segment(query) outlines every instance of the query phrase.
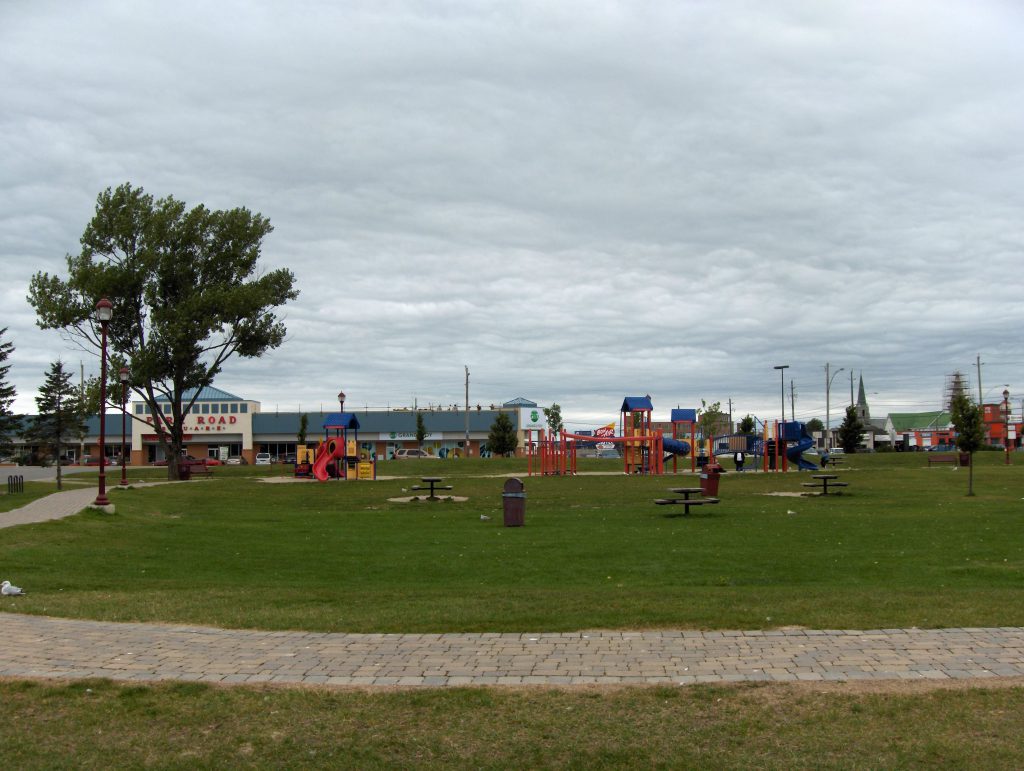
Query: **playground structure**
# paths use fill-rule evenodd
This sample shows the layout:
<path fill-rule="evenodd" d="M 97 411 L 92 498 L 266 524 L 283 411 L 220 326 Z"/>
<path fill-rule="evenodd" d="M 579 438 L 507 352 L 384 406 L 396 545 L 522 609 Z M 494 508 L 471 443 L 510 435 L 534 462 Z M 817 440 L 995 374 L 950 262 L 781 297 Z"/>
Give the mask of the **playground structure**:
<path fill-rule="evenodd" d="M 311 473 L 318 481 L 325 482 L 331 479 L 350 480 L 376 480 L 376 463 L 371 453 L 359 451 L 358 432 L 360 425 L 357 417 L 351 412 L 328 413 L 323 423 L 324 440 L 320 442 L 314 451 L 305 450 L 307 456 L 311 451 L 313 455 Z M 300 464 L 296 464 L 297 471 Z"/>
<path fill-rule="evenodd" d="M 818 465 L 804 458 L 803 454 L 814 446 L 814 439 L 807 433 L 805 424 L 795 421 L 763 423 L 760 435 L 732 434 L 697 438 L 697 411 L 693 409 L 673 409 L 671 415 L 672 435 L 667 437 L 653 427 L 652 417 L 653 409 L 650 397 L 625 397 L 620 410 L 619 436 L 601 436 L 600 441 L 619 445 L 625 474 L 665 475 L 667 461 L 672 460 L 672 473 L 679 473 L 678 459 L 689 457 L 691 472 L 696 472 L 698 463 L 713 462 L 716 456 L 731 455 L 739 450 L 757 460 L 750 468 L 761 467 L 763 471 L 788 471 L 791 462 L 801 470 L 818 470 Z M 580 443 L 594 443 L 595 436 L 574 434 L 563 430 L 554 433 L 544 429 L 526 430 L 528 475 L 573 475 L 577 473 L 577 448 Z"/>
<path fill-rule="evenodd" d="M 653 410 L 650 397 L 625 397 L 620 412 L 620 431 L 618 436 L 601 436 L 600 441 L 620 445 L 625 474 L 640 474 L 661 475 L 665 473 L 665 453 L 689 454 L 691 445 L 676 439 L 667 438 L 653 428 L 651 417 Z M 573 475 L 577 473 L 577 445 L 582 442 L 593 442 L 595 437 L 570 433 L 565 431 L 551 432 L 544 429 L 526 431 L 528 475 Z"/>
<path fill-rule="evenodd" d="M 763 471 L 788 471 L 790 463 L 796 464 L 799 470 L 817 470 L 819 466 L 803 457 L 804 453 L 813 448 L 815 441 L 807 432 L 805 424 L 796 421 L 763 423 L 760 435 L 732 434 L 715 436 L 711 441 L 716 456 L 727 456 L 739 451 L 759 459 L 759 464 Z"/>

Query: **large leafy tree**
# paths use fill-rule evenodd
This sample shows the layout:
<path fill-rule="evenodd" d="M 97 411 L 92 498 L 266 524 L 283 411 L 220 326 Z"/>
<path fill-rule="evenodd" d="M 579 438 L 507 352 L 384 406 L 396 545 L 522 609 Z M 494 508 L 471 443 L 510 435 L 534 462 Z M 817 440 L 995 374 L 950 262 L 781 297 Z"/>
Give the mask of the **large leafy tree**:
<path fill-rule="evenodd" d="M 561 413 L 561 408 L 559 404 L 553 403 L 550 408 L 546 407 L 542 409 L 551 434 L 554 435 L 559 433 L 563 429 L 564 425 Z"/>
<path fill-rule="evenodd" d="M 269 220 L 244 208 L 214 212 L 201 205 L 191 209 L 170 196 L 158 199 L 127 183 L 99 194 L 95 214 L 82 235 L 80 254 L 67 256 L 67 277 L 38 273 L 31 280 L 29 298 L 42 329 L 59 329 L 86 348 L 100 348 L 100 328 L 94 317 L 94 307 L 102 296 L 113 302 L 113 317 L 108 327 L 112 374 L 125 365 L 130 370 L 130 388 L 148 405 L 156 434 L 169 460 L 169 478 L 178 478 L 177 460 L 183 446 L 183 421 L 200 389 L 211 384 L 230 356 L 253 358 L 282 344 L 286 330 L 273 311 L 298 295 L 290 270 L 263 271 L 257 268 L 263 240 L 272 230 Z M 184 395 L 196 388 L 187 403 Z"/>
<path fill-rule="evenodd" d="M 510 418 L 504 412 L 500 412 L 489 429 L 487 444 L 492 453 L 499 456 L 508 456 L 516 450 L 518 442 L 515 428 Z"/>
<path fill-rule="evenodd" d="M 855 406 L 851 405 L 846 408 L 845 416 L 843 421 L 838 430 L 838 440 L 843 449 L 844 453 L 851 454 L 855 452 L 865 428 L 864 424 L 860 420 Z"/>
<path fill-rule="evenodd" d="M 6 327 L 0 330 L 0 454 L 7 455 L 12 449 L 12 437 L 18 428 L 18 419 L 10 409 L 16 395 L 16 388 L 7 381 L 7 375 L 11 365 L 6 363 L 14 348 L 12 342 L 2 340 L 7 331 Z"/>
<path fill-rule="evenodd" d="M 32 418 L 28 431 L 29 438 L 46 446 L 56 458 L 57 473 L 56 477 L 58 490 L 62 489 L 62 460 L 63 448 L 67 440 L 81 436 L 86 431 L 85 418 L 80 390 L 72 381 L 72 373 L 66 370 L 59 359 L 51 364 L 36 400 L 38 414 Z"/>
<path fill-rule="evenodd" d="M 970 454 L 968 480 L 968 496 L 973 496 L 973 475 L 974 461 L 973 454 L 983 446 L 985 439 L 985 432 L 982 411 L 964 392 L 955 393 L 951 401 L 951 420 L 957 433 L 956 443 L 959 450 Z"/>

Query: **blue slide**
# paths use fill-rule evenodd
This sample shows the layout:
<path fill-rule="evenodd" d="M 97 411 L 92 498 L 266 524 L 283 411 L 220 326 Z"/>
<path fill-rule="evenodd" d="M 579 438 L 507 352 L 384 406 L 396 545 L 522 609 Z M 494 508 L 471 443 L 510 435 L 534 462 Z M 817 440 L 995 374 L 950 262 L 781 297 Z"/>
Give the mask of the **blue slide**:
<path fill-rule="evenodd" d="M 795 445 L 787 445 L 786 452 L 788 460 L 797 464 L 800 470 L 804 470 L 813 471 L 818 470 L 819 466 L 804 459 L 802 454 L 813 447 L 815 443 L 814 439 L 805 433 Z"/>
<path fill-rule="evenodd" d="M 670 438 L 663 438 L 663 448 L 665 452 L 674 455 L 680 455 L 685 456 L 689 455 L 691 449 L 689 443 Z"/>

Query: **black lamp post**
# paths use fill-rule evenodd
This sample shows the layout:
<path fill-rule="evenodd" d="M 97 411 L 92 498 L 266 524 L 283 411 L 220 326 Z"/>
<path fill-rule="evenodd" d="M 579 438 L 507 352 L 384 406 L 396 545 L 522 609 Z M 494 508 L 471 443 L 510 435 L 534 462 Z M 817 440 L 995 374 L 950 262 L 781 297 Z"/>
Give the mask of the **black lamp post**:
<path fill-rule="evenodd" d="M 1005 457 L 1005 464 L 1010 466 L 1010 448 L 1009 425 L 1009 416 L 1010 412 L 1009 399 L 1009 390 L 1005 388 L 1002 394 L 1004 398 L 1003 406 L 1004 422 L 1004 435 Z"/>
<path fill-rule="evenodd" d="M 773 368 L 780 371 L 781 396 L 782 414 L 782 422 L 785 423 L 785 400 L 784 377 L 784 370 L 790 366 L 788 365 L 778 365 Z"/>
<path fill-rule="evenodd" d="M 105 411 L 106 407 L 107 355 L 106 351 L 107 343 L 107 328 L 113 313 L 112 303 L 106 298 L 100 298 L 95 307 L 97 320 L 101 327 L 101 336 L 100 419 L 98 493 L 93 505 L 100 507 L 110 506 L 110 502 L 106 495 L 105 478 Z"/>
<path fill-rule="evenodd" d="M 121 475 L 120 486 L 127 486 L 128 482 L 126 474 L 126 406 L 127 388 L 129 377 L 129 371 L 126 367 L 122 367 L 119 371 L 119 377 L 122 388 L 121 398 L 122 420 L 121 455 Z"/>

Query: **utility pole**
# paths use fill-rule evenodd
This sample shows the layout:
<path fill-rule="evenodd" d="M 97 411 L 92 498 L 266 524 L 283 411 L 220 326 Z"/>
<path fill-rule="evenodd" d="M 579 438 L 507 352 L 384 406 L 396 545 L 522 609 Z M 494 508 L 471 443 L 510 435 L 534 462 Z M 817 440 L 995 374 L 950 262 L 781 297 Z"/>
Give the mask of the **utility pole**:
<path fill-rule="evenodd" d="M 465 445 L 465 457 L 469 458 L 470 454 L 469 418 L 469 372 L 468 365 L 464 365 L 465 371 Z"/>
<path fill-rule="evenodd" d="M 80 405 L 84 406 L 85 402 L 84 369 L 84 364 L 80 359 Z M 80 442 L 78 459 L 80 463 L 85 454 L 85 437 L 84 434 L 80 436 Z"/>
<path fill-rule="evenodd" d="M 795 382 L 791 379 L 790 383 L 791 385 L 791 417 L 795 422 Z"/>
<path fill-rule="evenodd" d="M 979 398 L 978 405 L 983 411 L 983 397 L 981 373 L 981 368 L 980 353 L 976 357 L 976 362 L 978 377 L 978 386 Z"/>
<path fill-rule="evenodd" d="M 731 396 L 728 400 L 728 404 L 729 410 L 728 409 L 729 423 L 729 432 L 732 433 L 734 429 L 733 426 L 733 412 L 732 401 Z"/>

